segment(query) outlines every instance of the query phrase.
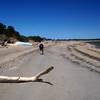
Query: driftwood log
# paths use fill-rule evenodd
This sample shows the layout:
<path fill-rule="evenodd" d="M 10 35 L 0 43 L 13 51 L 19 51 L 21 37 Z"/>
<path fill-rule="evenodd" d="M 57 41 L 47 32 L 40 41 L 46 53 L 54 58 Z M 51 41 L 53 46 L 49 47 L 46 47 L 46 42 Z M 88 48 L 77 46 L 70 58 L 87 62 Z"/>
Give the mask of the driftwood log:
<path fill-rule="evenodd" d="M 54 85 L 52 83 L 45 81 L 42 79 L 39 78 L 44 75 L 49 73 L 50 71 L 54 69 L 54 67 L 50 66 L 52 67 L 50 67 L 47 69 L 43 71 L 42 71 L 34 76 L 30 77 L 23 77 L 15 76 L 17 77 L 4 76 L 0 76 L 0 83 L 18 83 L 31 82 L 39 82 L 46 83 L 52 85 Z"/>

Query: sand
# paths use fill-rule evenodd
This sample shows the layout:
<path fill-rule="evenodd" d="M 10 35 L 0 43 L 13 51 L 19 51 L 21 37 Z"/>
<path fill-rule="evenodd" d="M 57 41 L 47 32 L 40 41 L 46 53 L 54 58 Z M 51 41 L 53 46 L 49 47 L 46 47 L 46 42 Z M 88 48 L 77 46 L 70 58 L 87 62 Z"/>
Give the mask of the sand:
<path fill-rule="evenodd" d="M 44 46 L 60 45 L 63 47 L 63 46 L 66 47 L 66 56 L 69 60 L 73 62 L 81 65 L 82 66 L 89 68 L 90 70 L 94 70 L 100 72 L 100 50 L 94 47 L 94 46 L 83 41 L 63 41 L 57 42 L 59 41 L 54 42 L 51 41 L 43 43 L 46 45 Z M 4 48 L 0 48 L 0 68 L 5 68 L 6 65 L 6 69 L 8 66 L 13 66 L 17 64 L 17 60 L 20 60 L 21 56 L 24 56 L 29 53 L 33 52 L 33 51 L 38 49 L 38 45 L 37 44 L 33 46 L 20 46 L 10 45 L 7 49 L 6 47 Z M 16 62 L 16 63 L 15 63 L 13 62 Z M 14 65 L 13 64 L 14 63 L 15 64 Z"/>
<path fill-rule="evenodd" d="M 100 72 L 100 50 L 96 48 L 94 48 L 96 47 L 83 41 L 79 41 L 81 42 L 77 41 L 76 42 L 74 41 L 70 41 L 72 42 L 67 42 L 66 44 L 67 50 L 66 48 L 67 54 L 66 55 L 68 59 L 75 63 L 82 65 L 81 66 L 89 68 L 90 70 L 94 70 L 95 71 Z"/>

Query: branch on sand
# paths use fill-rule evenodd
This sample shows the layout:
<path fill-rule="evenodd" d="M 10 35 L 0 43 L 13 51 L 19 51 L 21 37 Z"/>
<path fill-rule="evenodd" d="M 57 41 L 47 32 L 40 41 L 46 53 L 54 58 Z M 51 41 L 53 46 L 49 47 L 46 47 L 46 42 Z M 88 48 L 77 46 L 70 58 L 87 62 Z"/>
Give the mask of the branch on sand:
<path fill-rule="evenodd" d="M 50 71 L 54 69 L 54 67 L 50 66 L 52 67 L 50 67 L 47 69 L 43 71 L 42 71 L 34 76 L 30 77 L 18 77 L 20 76 L 16 77 L 2 76 L 0 76 L 0 83 L 18 83 L 31 82 L 39 82 L 46 83 L 52 85 L 54 85 L 52 83 L 45 81 L 42 79 L 39 78 L 44 75 L 49 73 Z"/>

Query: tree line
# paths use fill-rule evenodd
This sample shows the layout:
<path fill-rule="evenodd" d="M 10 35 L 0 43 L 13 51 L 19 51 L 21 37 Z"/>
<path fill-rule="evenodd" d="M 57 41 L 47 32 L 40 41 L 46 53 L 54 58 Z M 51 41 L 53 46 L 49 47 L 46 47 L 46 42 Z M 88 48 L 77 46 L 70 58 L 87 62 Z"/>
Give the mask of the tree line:
<path fill-rule="evenodd" d="M 22 34 L 15 30 L 16 29 L 12 26 L 6 26 L 5 24 L 1 23 L 0 24 L 0 41 L 2 41 L 6 40 L 10 42 L 18 41 L 29 42 L 27 41 L 32 40 L 36 42 L 39 42 L 45 39 L 47 39 L 39 36 L 28 36 L 20 35 Z"/>

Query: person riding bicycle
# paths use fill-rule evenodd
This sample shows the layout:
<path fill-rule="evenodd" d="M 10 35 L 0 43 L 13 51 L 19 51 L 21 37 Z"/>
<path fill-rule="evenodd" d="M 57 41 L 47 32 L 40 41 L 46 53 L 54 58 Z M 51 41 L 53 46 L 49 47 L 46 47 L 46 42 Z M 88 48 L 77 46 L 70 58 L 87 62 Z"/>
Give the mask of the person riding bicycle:
<path fill-rule="evenodd" d="M 43 56 L 44 52 L 44 46 L 41 42 L 39 45 L 40 52 L 42 53 Z"/>

